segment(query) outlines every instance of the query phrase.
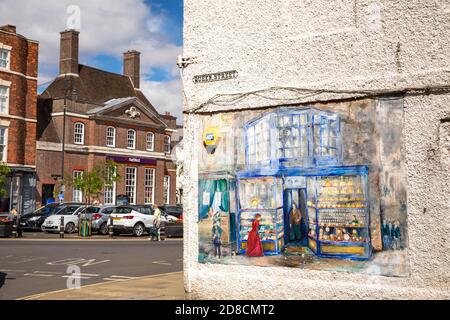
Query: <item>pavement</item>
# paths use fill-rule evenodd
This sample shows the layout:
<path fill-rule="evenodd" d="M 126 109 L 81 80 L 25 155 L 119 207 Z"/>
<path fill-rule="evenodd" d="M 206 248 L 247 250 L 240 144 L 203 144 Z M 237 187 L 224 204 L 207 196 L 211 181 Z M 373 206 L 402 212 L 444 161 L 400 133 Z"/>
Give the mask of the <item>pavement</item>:
<path fill-rule="evenodd" d="M 134 282 L 130 288 L 140 288 L 140 283 L 155 282 L 154 276 L 162 275 L 156 283 L 150 286 L 162 287 L 161 280 L 173 284 L 173 278 L 166 275 L 182 271 L 182 240 L 168 240 L 159 242 L 149 241 L 145 238 L 94 239 L 58 239 L 34 239 L 26 236 L 21 239 L 6 239 L 0 240 L 0 300 L 12 300 L 67 289 L 74 272 L 83 288 L 98 284 L 108 287 L 116 288 L 122 283 Z M 109 291 L 114 289 L 108 289 L 103 292 L 97 291 L 105 299 Z M 182 276 L 178 275 L 179 281 L 178 288 L 182 288 L 183 284 Z M 141 295 L 149 298 L 156 295 L 148 293 Z M 172 297 L 172 292 L 166 294 Z M 120 289 L 119 293 L 125 291 Z M 164 296 L 166 293 L 159 294 Z"/>
<path fill-rule="evenodd" d="M 175 272 L 150 276 L 129 280 L 103 283 L 84 286 L 79 289 L 71 289 L 59 290 L 51 292 L 38 294 L 18 299 L 19 300 L 186 300 L 187 296 L 185 293 L 183 285 L 183 272 Z"/>

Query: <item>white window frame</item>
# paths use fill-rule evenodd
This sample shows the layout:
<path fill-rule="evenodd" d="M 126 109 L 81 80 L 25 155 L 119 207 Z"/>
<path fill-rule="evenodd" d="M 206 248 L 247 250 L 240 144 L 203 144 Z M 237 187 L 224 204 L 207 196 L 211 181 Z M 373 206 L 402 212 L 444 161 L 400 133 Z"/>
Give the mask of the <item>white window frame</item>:
<path fill-rule="evenodd" d="M 164 151 L 165 153 L 170 154 L 171 152 L 171 136 L 167 135 L 165 135 L 164 138 Z M 168 137 L 168 144 L 166 144 L 166 140 Z M 168 145 L 168 149 L 166 148 Z"/>
<path fill-rule="evenodd" d="M 126 167 L 125 170 L 125 194 L 130 200 L 130 205 L 135 205 L 136 203 L 136 196 L 137 192 L 136 188 L 137 180 L 137 167 Z M 129 178 L 129 174 L 133 174 L 132 173 L 128 171 L 130 170 L 133 172 L 134 178 L 133 177 L 134 183 L 130 184 L 131 179 Z M 129 194 L 129 190 L 133 191 L 131 193 L 132 197 L 131 198 Z"/>
<path fill-rule="evenodd" d="M 154 151 L 155 143 L 155 134 L 152 132 L 148 132 L 146 136 L 146 150 L 149 151 Z M 151 147 L 149 147 L 150 141 L 149 137 L 151 137 Z"/>
<path fill-rule="evenodd" d="M 10 94 L 10 88 L 9 86 L 1 85 L 0 83 L 0 89 L 4 89 L 5 91 L 5 95 L 3 95 L 3 97 L 6 97 L 5 102 L 4 111 L 2 111 L 2 107 L 0 107 L 0 114 L 9 114 L 9 110 Z M 2 95 L 0 91 L 0 101 L 2 100 Z"/>
<path fill-rule="evenodd" d="M 170 205 L 170 183 L 171 177 L 167 175 L 164 176 L 163 187 L 163 194 L 165 199 L 164 200 L 164 204 Z M 167 182 L 166 184 L 166 180 L 167 178 Z"/>
<path fill-rule="evenodd" d="M 108 126 L 106 129 L 106 146 L 109 147 L 115 148 L 116 146 L 116 128 L 111 126 Z M 111 129 L 113 133 L 112 135 L 109 134 Z M 108 140 L 112 139 L 112 143 L 108 143 L 111 142 Z"/>
<path fill-rule="evenodd" d="M 11 51 L 11 50 L 12 49 L 6 46 L 2 46 L 4 45 L 0 44 L 0 55 L 2 51 L 3 52 L 6 52 L 6 66 L 1 66 L 0 64 L 0 69 L 6 70 L 10 70 Z"/>
<path fill-rule="evenodd" d="M 147 204 L 154 204 L 155 202 L 155 186 L 156 170 L 153 168 L 145 168 L 144 185 L 144 203 Z M 148 192 L 149 188 L 151 191 L 151 199 L 149 202 L 147 195 L 149 191 Z M 151 182 L 149 178 L 149 177 L 151 177 Z"/>
<path fill-rule="evenodd" d="M 132 129 L 129 129 L 127 132 L 127 148 L 131 150 L 135 150 L 136 148 L 136 130 Z M 130 139 L 130 133 L 133 133 L 133 139 Z"/>
<path fill-rule="evenodd" d="M 3 153 L 2 151 L 2 156 L 0 159 L 1 162 L 7 163 L 8 142 L 8 127 L 2 126 L 0 126 L 0 130 L 4 130 L 3 141 L 4 139 L 3 144 L 0 144 L 0 145 L 4 146 Z"/>
<path fill-rule="evenodd" d="M 73 194 L 72 201 L 75 203 L 82 203 L 83 201 L 83 194 L 82 190 L 76 189 L 74 185 L 73 190 Z M 73 180 L 75 180 L 78 176 L 79 175 L 83 175 L 84 173 L 84 171 L 78 170 L 74 170 L 73 173 Z"/>
<path fill-rule="evenodd" d="M 106 185 L 105 183 L 104 190 L 104 204 L 107 205 L 115 205 L 116 203 L 116 192 L 117 184 L 115 180 L 112 184 L 113 185 Z M 113 175 L 115 175 L 117 174 L 117 170 L 115 167 L 113 171 Z M 110 196 L 107 197 L 107 194 L 110 194 Z M 109 174 L 109 173 L 110 172 L 106 173 Z M 109 200 L 110 197 L 110 202 Z"/>
<path fill-rule="evenodd" d="M 74 129 L 74 134 L 73 138 L 74 140 L 74 144 L 80 145 L 84 145 L 85 143 L 85 124 L 81 122 L 76 122 L 73 127 Z M 80 125 L 81 125 L 81 132 L 77 132 L 77 126 Z M 77 139 L 77 135 L 80 135 L 81 138 L 79 142 Z"/>

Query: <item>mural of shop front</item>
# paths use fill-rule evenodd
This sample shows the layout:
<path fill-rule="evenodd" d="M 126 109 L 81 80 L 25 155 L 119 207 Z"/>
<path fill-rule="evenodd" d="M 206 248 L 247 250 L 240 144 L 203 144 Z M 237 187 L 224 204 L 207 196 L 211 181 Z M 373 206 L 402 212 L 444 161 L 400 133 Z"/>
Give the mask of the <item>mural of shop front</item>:
<path fill-rule="evenodd" d="M 340 270 L 352 270 L 389 275 L 404 275 L 408 273 L 407 254 L 406 201 L 404 163 L 402 147 L 403 107 L 401 99 L 367 100 L 293 107 L 279 107 L 261 111 L 246 111 L 229 114 L 204 116 L 202 156 L 200 161 L 199 204 L 199 226 L 200 262 L 260 265 L 283 265 Z"/>

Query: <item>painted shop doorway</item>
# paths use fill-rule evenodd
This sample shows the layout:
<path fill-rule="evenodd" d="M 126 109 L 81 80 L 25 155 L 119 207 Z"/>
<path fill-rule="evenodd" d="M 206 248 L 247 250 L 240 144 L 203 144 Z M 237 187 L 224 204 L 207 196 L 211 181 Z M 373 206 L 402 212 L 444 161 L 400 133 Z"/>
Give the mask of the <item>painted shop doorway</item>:
<path fill-rule="evenodd" d="M 307 246 L 307 228 L 308 224 L 307 209 L 307 193 L 306 188 L 292 188 L 288 189 L 285 189 L 283 194 L 285 230 L 285 243 L 289 246 Z"/>

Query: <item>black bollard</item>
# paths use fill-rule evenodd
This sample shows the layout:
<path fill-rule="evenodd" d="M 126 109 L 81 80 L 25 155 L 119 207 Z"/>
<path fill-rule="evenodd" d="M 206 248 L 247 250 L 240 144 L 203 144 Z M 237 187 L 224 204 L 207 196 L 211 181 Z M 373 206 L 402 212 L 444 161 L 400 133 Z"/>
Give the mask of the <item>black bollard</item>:
<path fill-rule="evenodd" d="M 64 224 L 64 216 L 61 216 L 60 223 L 59 232 L 60 238 L 64 238 L 64 234 L 65 230 L 63 229 L 65 229 Z"/>
<path fill-rule="evenodd" d="M 113 219 L 111 216 L 109 219 L 109 224 L 108 228 L 109 238 L 113 238 L 114 236 L 113 220 Z"/>
<path fill-rule="evenodd" d="M 19 218 L 16 214 L 13 219 L 12 232 L 12 234 L 13 238 L 17 238 L 18 236 L 18 231 L 17 233 L 18 227 L 18 218 Z"/>

